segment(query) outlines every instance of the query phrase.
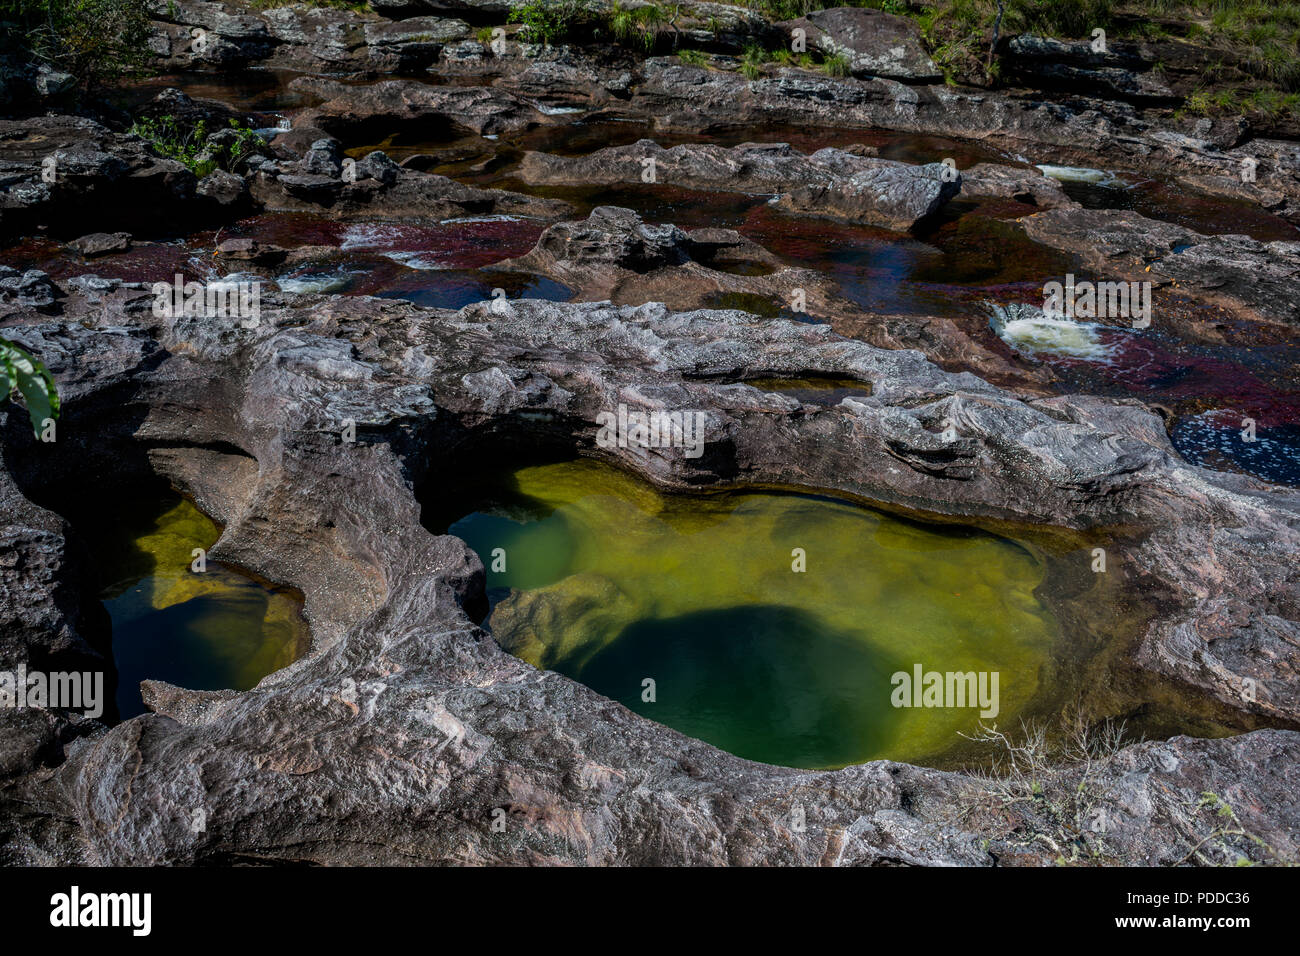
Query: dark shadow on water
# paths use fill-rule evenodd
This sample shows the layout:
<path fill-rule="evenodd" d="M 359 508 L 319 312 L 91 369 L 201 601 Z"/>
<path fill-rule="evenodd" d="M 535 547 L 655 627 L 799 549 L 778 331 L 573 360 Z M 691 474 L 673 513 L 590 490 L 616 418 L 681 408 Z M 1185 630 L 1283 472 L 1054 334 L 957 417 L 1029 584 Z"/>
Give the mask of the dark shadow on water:
<path fill-rule="evenodd" d="M 98 595 L 111 622 L 111 648 L 117 675 L 115 699 L 118 717 L 125 720 L 146 711 L 138 684 L 151 678 L 195 690 L 249 689 L 267 674 L 291 662 L 306 651 L 310 643 L 297 596 L 211 561 L 200 575 L 191 569 L 192 550 L 211 548 L 219 535 L 219 528 L 161 480 L 155 479 L 114 495 L 107 508 L 103 499 L 66 496 L 59 507 L 90 554 Z"/>
<path fill-rule="evenodd" d="M 560 660 L 555 669 L 616 700 L 640 714 L 745 758 L 786 766 L 829 767 L 862 761 L 884 751 L 895 733 L 898 712 L 890 704 L 890 675 L 904 667 L 851 635 L 835 633 L 813 615 L 795 608 L 762 605 L 701 612 L 668 619 L 638 621 L 579 667 Z M 655 701 L 643 701 L 643 680 L 655 681 Z"/>
<path fill-rule="evenodd" d="M 469 304 L 491 300 L 495 297 L 495 290 L 500 289 L 505 293 L 505 299 L 537 299 L 555 302 L 567 302 L 574 292 L 566 286 L 548 278 L 517 273 L 478 271 L 431 271 L 414 272 L 409 270 L 399 279 L 389 284 L 385 290 L 378 293 L 378 297 L 403 299 L 423 307 L 459 310 Z"/>

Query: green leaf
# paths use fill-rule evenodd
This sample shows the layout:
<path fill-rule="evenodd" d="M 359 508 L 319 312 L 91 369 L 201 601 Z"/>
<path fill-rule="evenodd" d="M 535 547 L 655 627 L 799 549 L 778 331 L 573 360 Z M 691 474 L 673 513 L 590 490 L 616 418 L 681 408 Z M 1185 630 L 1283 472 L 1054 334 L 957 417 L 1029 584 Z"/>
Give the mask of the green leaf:
<path fill-rule="evenodd" d="M 44 365 L 23 349 L 5 339 L 0 339 L 0 385 L 6 398 L 15 387 L 23 396 L 34 432 L 39 435 L 45 420 L 58 418 L 60 402 L 52 375 Z"/>

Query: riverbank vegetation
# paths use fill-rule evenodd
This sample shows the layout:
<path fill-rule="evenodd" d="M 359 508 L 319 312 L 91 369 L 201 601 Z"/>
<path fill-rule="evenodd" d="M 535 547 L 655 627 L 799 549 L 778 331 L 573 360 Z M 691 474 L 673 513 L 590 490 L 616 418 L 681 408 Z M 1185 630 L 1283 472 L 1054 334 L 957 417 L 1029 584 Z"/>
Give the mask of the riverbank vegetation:
<path fill-rule="evenodd" d="M 128 131 L 145 139 L 158 155 L 180 162 L 201 178 L 219 168 L 233 172 L 249 157 L 265 150 L 265 142 L 254 130 L 232 119 L 227 128 L 210 131 L 205 121 L 201 120 L 191 126 L 172 116 L 138 119 Z"/>
<path fill-rule="evenodd" d="M 916 20 L 936 62 L 954 82 L 997 82 L 1000 73 L 998 55 L 1008 37 L 1026 33 L 1066 40 L 1088 39 L 1098 27 L 1112 40 L 1144 41 L 1155 46 L 1158 54 L 1188 61 L 1187 69 L 1197 74 L 1196 86 L 1186 93 L 1185 111 L 1199 115 L 1251 113 L 1300 117 L 1300 2 L 1259 0 L 900 0 L 747 0 L 747 5 L 774 20 L 793 19 L 818 9 L 842 6 L 870 8 Z M 999 49 L 991 60 L 988 55 L 999 13 L 1003 16 L 998 31 Z"/>
<path fill-rule="evenodd" d="M 153 55 L 148 46 L 150 16 L 146 0 L 0 0 L 0 21 L 5 25 L 6 47 L 29 61 L 69 75 L 83 88 L 124 76 L 137 76 L 147 73 Z"/>

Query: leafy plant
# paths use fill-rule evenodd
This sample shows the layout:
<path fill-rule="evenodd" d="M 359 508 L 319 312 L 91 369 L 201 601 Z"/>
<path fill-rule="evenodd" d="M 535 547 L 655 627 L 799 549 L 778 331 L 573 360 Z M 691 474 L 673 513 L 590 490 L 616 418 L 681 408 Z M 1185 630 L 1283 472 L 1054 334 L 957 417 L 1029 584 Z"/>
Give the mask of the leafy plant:
<path fill-rule="evenodd" d="M 30 57 L 74 76 L 82 88 L 127 76 L 145 74 L 152 57 L 147 45 L 151 16 L 147 0 L 0 0 L 0 19 L 16 25 L 19 41 Z"/>
<path fill-rule="evenodd" d="M 1073 37 L 1087 37 L 1095 27 L 1110 28 L 1113 18 L 1113 0 L 1013 0 L 1008 5 L 1013 20 L 1022 30 L 1050 36 Z"/>
<path fill-rule="evenodd" d="M 175 115 L 155 118 L 143 118 L 136 121 L 128 132 L 144 138 L 160 156 L 181 162 L 199 177 L 205 176 L 218 168 L 233 171 L 246 159 L 264 149 L 264 142 L 254 130 L 233 119 L 229 122 L 229 134 L 222 131 L 210 134 L 205 121 L 200 120 L 188 129 Z"/>
<path fill-rule="evenodd" d="M 550 46 L 552 42 L 566 38 L 589 13 L 586 0 L 531 0 L 512 9 L 507 22 L 521 24 L 520 37 L 525 42 Z"/>
<path fill-rule="evenodd" d="M 684 49 L 677 52 L 678 58 L 684 63 L 694 66 L 705 66 L 708 62 L 708 58 L 706 54 L 698 50 L 690 49 Z"/>
<path fill-rule="evenodd" d="M 16 389 L 23 397 L 34 432 L 38 435 L 47 420 L 56 419 L 59 413 L 60 401 L 52 375 L 45 366 L 28 352 L 6 339 L 0 338 L 0 402 L 6 401 Z"/>
<path fill-rule="evenodd" d="M 633 9 L 625 6 L 620 0 L 615 0 L 607 12 L 607 24 L 614 37 L 621 42 L 639 45 L 647 52 L 653 49 L 660 33 L 669 20 L 661 7 L 653 3 Z"/>
<path fill-rule="evenodd" d="M 740 61 L 740 70 L 746 78 L 752 80 L 758 78 L 761 74 L 763 64 L 769 59 L 765 50 L 756 44 L 750 44 L 744 49 Z"/>
<path fill-rule="evenodd" d="M 656 4 L 651 3 L 638 9 L 636 13 L 640 42 L 647 52 L 653 48 L 660 32 L 667 23 L 667 18 L 662 8 Z"/>
<path fill-rule="evenodd" d="M 636 20 L 634 11 L 627 7 L 619 0 L 615 0 L 608 10 L 607 17 L 607 23 L 611 32 L 617 40 L 625 42 L 631 39 L 636 33 Z"/>

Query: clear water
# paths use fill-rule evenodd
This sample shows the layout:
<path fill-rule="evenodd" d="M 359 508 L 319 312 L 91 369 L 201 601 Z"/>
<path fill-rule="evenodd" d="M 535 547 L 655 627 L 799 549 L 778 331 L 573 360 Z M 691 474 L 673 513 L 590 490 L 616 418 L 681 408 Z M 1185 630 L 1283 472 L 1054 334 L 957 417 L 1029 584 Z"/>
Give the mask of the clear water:
<path fill-rule="evenodd" d="M 1039 678 L 1057 637 L 1054 618 L 1036 594 L 1046 567 L 1030 546 L 968 528 L 922 525 L 828 497 L 766 492 L 667 496 L 605 464 L 579 461 L 519 469 L 494 501 L 449 526 L 483 558 L 492 608 L 487 624 L 501 646 L 538 667 L 557 670 L 655 720 L 746 758 L 799 767 L 837 767 L 877 758 L 915 760 L 950 749 L 979 727 L 977 707 L 894 707 L 892 675 L 913 670 L 999 673 L 999 723 L 1011 720 L 1042 691 Z M 803 549 L 807 570 L 795 571 L 796 549 Z M 647 679 L 654 681 L 654 700 L 646 699 Z"/>
<path fill-rule="evenodd" d="M 210 549 L 219 536 L 219 527 L 187 500 L 171 495 L 127 504 L 91 522 L 89 543 L 106 582 L 100 596 L 112 620 L 112 648 L 118 674 L 117 707 L 123 720 L 145 711 L 138 684 L 145 679 L 159 679 L 191 690 L 250 689 L 264 677 L 297 659 L 308 649 L 309 637 L 295 597 L 208 560 L 204 573 L 191 570 L 194 548 Z"/>

